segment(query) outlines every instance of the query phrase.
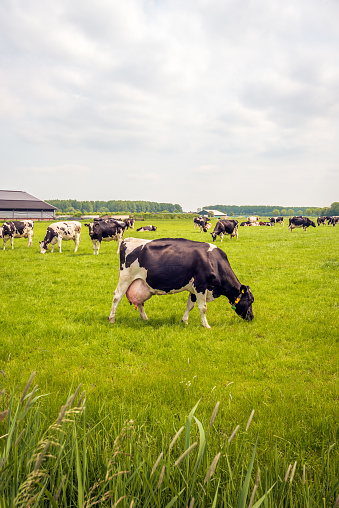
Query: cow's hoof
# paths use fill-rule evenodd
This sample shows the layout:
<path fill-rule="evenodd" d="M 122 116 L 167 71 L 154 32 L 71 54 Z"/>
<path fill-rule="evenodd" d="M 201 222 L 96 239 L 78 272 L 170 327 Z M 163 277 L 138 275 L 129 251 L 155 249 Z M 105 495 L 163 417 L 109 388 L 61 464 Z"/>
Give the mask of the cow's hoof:
<path fill-rule="evenodd" d="M 183 320 L 183 319 L 180 321 L 186 325 L 188 325 L 188 320 Z"/>

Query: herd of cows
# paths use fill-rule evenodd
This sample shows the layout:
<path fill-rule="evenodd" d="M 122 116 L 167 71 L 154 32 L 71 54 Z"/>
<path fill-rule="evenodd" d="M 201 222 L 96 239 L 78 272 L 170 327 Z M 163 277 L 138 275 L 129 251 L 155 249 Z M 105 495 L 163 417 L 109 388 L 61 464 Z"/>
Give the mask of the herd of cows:
<path fill-rule="evenodd" d="M 97 219 L 86 225 L 93 244 L 93 254 L 99 254 L 101 241 L 117 240 L 120 253 L 119 281 L 114 293 L 109 322 L 114 323 L 118 305 L 125 294 L 130 304 L 135 306 L 143 320 L 148 320 L 143 304 L 154 295 L 164 295 L 188 291 L 189 295 L 185 312 L 181 321 L 187 324 L 189 314 L 197 302 L 200 313 L 202 325 L 206 328 L 210 328 L 206 318 L 207 303 L 223 295 L 228 299 L 231 306 L 240 317 L 249 321 L 253 319 L 252 305 L 254 298 L 249 287 L 240 283 L 230 266 L 227 256 L 223 250 L 208 242 L 198 242 L 180 238 L 175 239 L 167 238 L 151 240 L 136 238 L 123 239 L 125 230 L 134 228 L 134 219 L 116 220 L 118 219 Z M 40 253 L 45 253 L 51 244 L 51 252 L 57 243 L 61 253 L 62 240 L 74 240 L 77 252 L 80 240 L 81 224 L 78 220 L 53 223 L 48 226 L 44 240 L 40 242 Z M 34 222 L 30 220 L 5 222 L 0 229 L 0 235 L 3 239 L 3 249 L 10 238 L 12 250 L 14 238 L 28 238 L 28 246 L 32 245 Z M 221 240 L 225 234 L 238 239 L 238 221 L 234 219 L 218 220 L 211 235 L 214 243 L 218 235 Z M 239 226 L 273 226 L 277 223 L 284 225 L 283 217 L 271 217 L 268 222 L 261 222 L 258 217 L 248 217 L 246 222 L 242 222 Z M 306 217 L 296 216 L 289 219 L 289 231 L 301 226 L 305 232 L 309 226 L 317 227 L 315 222 Z M 204 217 L 194 217 L 194 226 L 205 232 L 211 228 L 210 220 Z M 335 226 L 339 221 L 339 217 L 319 217 L 317 221 L 318 225 L 327 223 Z M 142 226 L 137 231 L 156 231 L 156 226 Z"/>
<path fill-rule="evenodd" d="M 131 218 L 121 220 L 109 218 L 107 219 L 97 219 L 84 226 L 88 227 L 90 237 L 93 242 L 93 254 L 99 254 L 100 246 L 102 241 L 110 241 L 114 240 L 118 242 L 118 254 L 125 230 L 134 229 L 134 225 L 135 219 Z M 55 244 L 57 244 L 61 253 L 62 240 L 73 240 L 75 243 L 75 252 L 77 252 L 80 240 L 81 228 L 81 223 L 78 221 L 66 221 L 64 222 L 57 222 L 48 226 L 44 240 L 40 242 L 40 253 L 45 253 L 51 244 L 51 252 L 53 252 Z M 7 221 L 0 228 L 0 236 L 3 240 L 3 249 L 5 250 L 7 241 L 10 240 L 12 250 L 14 238 L 28 238 L 28 247 L 32 245 L 34 222 L 31 220 L 24 220 L 20 221 Z M 238 240 L 238 230 L 239 222 L 235 219 L 219 219 L 211 233 L 214 242 L 219 235 L 221 242 L 225 235 L 229 235 L 230 239 L 234 237 Z M 265 222 L 259 220 L 257 216 L 247 217 L 247 221 L 241 222 L 240 226 L 254 227 L 255 226 L 273 226 L 278 223 L 284 226 L 284 217 L 271 217 Z M 288 231 L 299 227 L 306 231 L 309 226 L 316 227 L 316 223 L 308 218 L 301 216 L 295 216 L 289 219 Z M 203 217 L 194 217 L 193 222 L 195 228 L 199 227 L 201 232 L 207 232 L 212 226 L 209 218 Z M 335 226 L 339 221 L 339 216 L 326 217 L 322 216 L 317 218 L 317 226 L 329 224 Z M 140 227 L 137 232 L 148 231 L 156 231 L 157 227 L 152 225 Z"/>

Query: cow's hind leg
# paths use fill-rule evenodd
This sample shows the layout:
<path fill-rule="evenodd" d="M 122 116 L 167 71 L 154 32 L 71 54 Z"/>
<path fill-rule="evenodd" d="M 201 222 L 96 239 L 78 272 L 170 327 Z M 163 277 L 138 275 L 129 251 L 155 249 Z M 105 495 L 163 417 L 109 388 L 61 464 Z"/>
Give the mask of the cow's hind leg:
<path fill-rule="evenodd" d="M 75 248 L 74 253 L 76 253 L 78 249 L 80 241 L 80 234 L 75 234 L 75 238 L 74 240 L 75 244 Z"/>
<path fill-rule="evenodd" d="M 206 317 L 207 308 L 206 297 L 206 292 L 204 293 L 197 293 L 196 295 L 198 307 L 200 311 L 202 324 L 205 328 L 211 328 L 208 323 Z"/>
<path fill-rule="evenodd" d="M 140 317 L 144 320 L 148 320 L 148 318 L 145 312 L 144 308 L 144 304 L 142 303 L 137 306 L 139 311 Z"/>
<path fill-rule="evenodd" d="M 115 289 L 113 299 L 111 311 L 108 320 L 112 323 L 114 323 L 115 319 L 116 312 L 118 304 L 119 304 L 126 292 L 131 283 L 130 280 L 128 281 L 119 281 L 117 288 Z"/>
<path fill-rule="evenodd" d="M 185 323 L 185 324 L 189 324 L 188 323 L 189 312 L 194 308 L 196 302 L 196 298 L 195 294 L 191 294 L 190 292 L 188 299 L 186 309 L 183 317 L 181 321 Z"/>

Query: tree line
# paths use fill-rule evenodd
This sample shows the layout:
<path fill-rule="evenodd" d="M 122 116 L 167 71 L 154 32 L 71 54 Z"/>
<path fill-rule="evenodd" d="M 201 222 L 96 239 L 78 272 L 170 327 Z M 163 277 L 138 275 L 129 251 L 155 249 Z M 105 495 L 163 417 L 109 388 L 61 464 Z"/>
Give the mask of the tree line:
<path fill-rule="evenodd" d="M 182 207 L 178 204 L 166 203 L 161 203 L 149 201 L 136 201 L 120 200 L 98 201 L 81 201 L 69 199 L 70 200 L 56 200 L 48 200 L 48 203 L 57 208 L 57 211 L 67 214 L 74 214 L 78 213 L 85 214 L 104 214 L 108 213 L 127 214 L 150 213 L 161 213 L 165 212 L 176 213 L 183 213 Z"/>
<path fill-rule="evenodd" d="M 292 216 L 296 215 L 325 216 L 339 215 L 339 202 L 333 202 L 330 207 L 298 207 L 290 208 L 278 206 L 257 205 L 253 206 L 219 205 L 221 204 L 205 206 L 202 208 L 206 210 L 214 209 L 223 212 L 230 216 L 248 216 L 252 215 L 265 216 Z M 201 212 L 201 209 L 197 210 Z"/>

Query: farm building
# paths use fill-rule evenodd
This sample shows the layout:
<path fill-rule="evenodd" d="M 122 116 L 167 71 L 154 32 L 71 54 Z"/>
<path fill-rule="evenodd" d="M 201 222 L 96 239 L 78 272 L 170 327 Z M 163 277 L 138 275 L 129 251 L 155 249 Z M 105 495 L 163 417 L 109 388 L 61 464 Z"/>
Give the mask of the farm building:
<path fill-rule="evenodd" d="M 56 207 L 49 204 L 27 193 L 22 191 L 0 190 L 0 220 L 17 219 L 22 219 L 53 220 L 55 217 L 55 213 Z"/>
<path fill-rule="evenodd" d="M 210 217 L 212 216 L 219 219 L 225 219 L 227 218 L 227 214 L 224 213 L 217 210 L 208 209 L 210 210 L 208 210 L 204 209 L 199 212 L 199 213 L 201 216 Z"/>

